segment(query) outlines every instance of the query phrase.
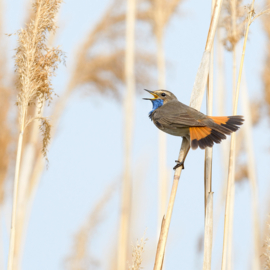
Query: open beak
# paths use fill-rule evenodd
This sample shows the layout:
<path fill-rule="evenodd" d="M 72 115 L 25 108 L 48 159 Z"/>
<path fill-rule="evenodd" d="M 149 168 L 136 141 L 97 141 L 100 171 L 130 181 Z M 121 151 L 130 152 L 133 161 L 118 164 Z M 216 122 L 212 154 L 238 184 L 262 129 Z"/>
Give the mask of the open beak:
<path fill-rule="evenodd" d="M 153 98 L 142 98 L 145 100 L 154 100 L 159 98 L 157 94 L 156 94 L 152 91 L 145 89 L 144 90 L 148 92 L 155 97 Z"/>

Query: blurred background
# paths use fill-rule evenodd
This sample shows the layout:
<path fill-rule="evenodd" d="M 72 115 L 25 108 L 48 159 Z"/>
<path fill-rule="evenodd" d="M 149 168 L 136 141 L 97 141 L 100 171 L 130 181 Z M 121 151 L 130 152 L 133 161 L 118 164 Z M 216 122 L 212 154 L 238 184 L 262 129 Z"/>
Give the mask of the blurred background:
<path fill-rule="evenodd" d="M 153 104 L 141 98 L 150 96 L 142 89 L 154 90 L 164 88 L 174 93 L 182 103 L 189 104 L 191 92 L 204 49 L 211 17 L 211 1 L 179 0 L 136 0 L 135 37 L 134 89 L 126 77 L 128 67 L 125 60 L 127 33 L 132 33 L 132 29 L 126 32 L 127 2 L 123 0 L 73 1 L 67 0 L 62 5 L 57 20 L 58 29 L 54 35 L 48 35 L 48 46 L 60 46 L 65 55 L 65 64 L 60 65 L 52 82 L 56 94 L 50 104 L 44 110 L 44 115 L 49 117 L 53 126 L 47 164 L 41 153 L 41 137 L 33 123 L 27 128 L 24 140 L 20 179 L 19 216 L 20 230 L 16 246 L 18 261 L 17 269 L 29 270 L 68 269 L 72 270 L 101 269 L 119 270 L 117 254 L 122 253 L 131 266 L 132 245 L 136 244 L 137 239 L 147 238 L 144 248 L 142 267 L 152 270 L 162 217 L 165 213 L 173 176 L 173 169 L 181 144 L 181 138 L 160 134 L 148 116 Z M 251 24 L 246 53 L 243 86 L 240 91 L 239 113 L 245 116 L 244 107 L 248 106 L 252 127 L 240 129 L 237 135 L 237 149 L 235 199 L 231 267 L 236 270 L 251 269 L 255 245 L 254 234 L 258 233 L 262 270 L 264 264 L 265 240 L 268 236 L 268 217 L 270 210 L 269 123 L 270 109 L 270 15 L 262 15 Z M 14 170 L 18 132 L 16 97 L 17 93 L 13 58 L 17 42 L 16 34 L 9 36 L 25 26 L 32 18 L 31 0 L 0 0 L 0 126 L 0 269 L 6 269 L 9 241 Z M 164 269 L 201 269 L 203 258 L 204 206 L 204 151 L 198 149 L 189 153 L 181 176 L 167 244 Z M 223 8 L 214 46 L 214 115 L 232 115 L 233 59 L 237 59 L 236 66 L 238 71 L 239 57 L 234 58 L 232 53 L 242 49 L 246 1 L 237 1 L 237 30 L 232 37 L 230 2 L 224 0 Z M 212 269 L 221 268 L 227 167 L 228 140 L 213 147 L 214 234 Z M 255 233 L 252 200 L 258 199 L 257 211 L 259 226 Z M 269 8 L 269 0 L 255 2 L 256 13 Z M 242 98 L 242 88 L 246 88 L 247 98 Z M 123 202 L 128 212 L 128 216 L 123 216 Z M 201 111 L 205 113 L 206 103 L 204 99 Z M 125 251 L 118 244 L 126 241 Z M 249 174 L 250 166 L 254 167 L 253 176 Z M 119 231 L 127 236 L 122 241 Z"/>

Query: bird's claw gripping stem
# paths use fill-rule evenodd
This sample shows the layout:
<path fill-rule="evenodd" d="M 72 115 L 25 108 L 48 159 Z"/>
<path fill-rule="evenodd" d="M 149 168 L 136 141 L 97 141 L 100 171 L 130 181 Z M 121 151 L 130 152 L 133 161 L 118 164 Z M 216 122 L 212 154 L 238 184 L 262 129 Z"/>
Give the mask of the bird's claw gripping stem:
<path fill-rule="evenodd" d="M 173 168 L 175 171 L 178 167 L 182 166 L 182 169 L 184 169 L 184 161 L 181 162 L 177 160 L 174 161 L 177 163 Z"/>

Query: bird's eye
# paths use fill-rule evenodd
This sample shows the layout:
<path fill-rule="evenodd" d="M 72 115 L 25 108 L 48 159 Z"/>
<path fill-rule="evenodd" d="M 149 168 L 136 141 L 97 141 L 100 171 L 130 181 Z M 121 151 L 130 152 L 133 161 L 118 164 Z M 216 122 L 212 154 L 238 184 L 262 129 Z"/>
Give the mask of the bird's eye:
<path fill-rule="evenodd" d="M 162 93 L 161 96 L 165 97 L 167 95 L 164 93 Z"/>

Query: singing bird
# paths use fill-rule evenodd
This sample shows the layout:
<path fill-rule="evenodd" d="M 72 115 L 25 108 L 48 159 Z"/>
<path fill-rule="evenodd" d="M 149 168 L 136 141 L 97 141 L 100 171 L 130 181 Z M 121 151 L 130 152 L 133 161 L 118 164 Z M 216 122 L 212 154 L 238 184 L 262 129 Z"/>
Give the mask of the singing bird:
<path fill-rule="evenodd" d="M 221 117 L 208 116 L 191 107 L 179 102 L 175 95 L 169 91 L 165 90 L 160 90 L 152 91 L 145 89 L 143 89 L 153 95 L 153 98 L 143 98 L 146 100 L 150 100 L 153 105 L 153 109 L 150 111 L 149 116 L 157 128 L 171 135 L 185 137 L 190 143 L 190 147 L 197 150 L 198 146 L 202 149 L 208 147 L 212 147 L 214 143 L 219 143 L 233 132 L 237 131 L 244 121 L 243 116 L 219 116 Z M 181 163 L 176 159 L 177 164 L 174 168 L 175 169 L 182 166 L 184 170 L 184 159 Z"/>

